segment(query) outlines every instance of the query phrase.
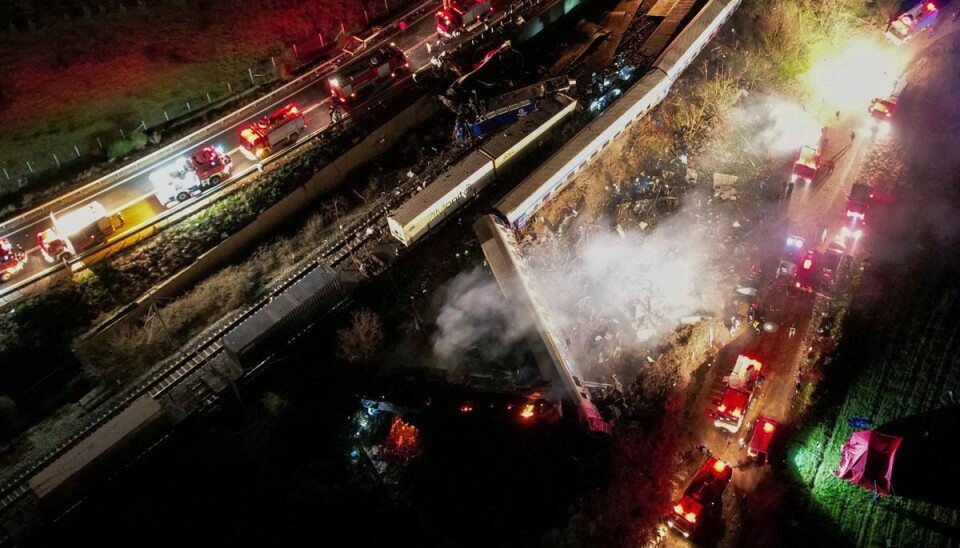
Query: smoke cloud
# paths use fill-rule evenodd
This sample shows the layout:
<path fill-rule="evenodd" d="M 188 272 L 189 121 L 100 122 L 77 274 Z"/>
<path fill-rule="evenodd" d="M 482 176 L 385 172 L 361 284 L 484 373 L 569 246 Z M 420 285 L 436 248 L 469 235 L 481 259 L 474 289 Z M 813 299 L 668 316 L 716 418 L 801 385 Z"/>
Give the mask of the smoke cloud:
<path fill-rule="evenodd" d="M 517 348 L 517 343 L 533 331 L 532 319 L 523 311 L 519 311 L 506 300 L 491 274 L 476 269 L 458 274 L 440 293 L 440 309 L 436 320 L 437 330 L 434 336 L 433 345 L 435 355 L 442 366 L 454 368 L 465 360 L 477 359 L 489 363 L 500 361 L 512 354 Z"/>
<path fill-rule="evenodd" d="M 751 100 L 742 102 L 742 106 L 735 109 L 731 116 L 734 124 L 748 141 L 755 151 L 775 157 L 795 153 L 801 146 L 814 145 L 820 140 L 823 125 L 813 113 L 806 110 L 798 103 L 777 97 L 769 96 L 751 96 Z"/>

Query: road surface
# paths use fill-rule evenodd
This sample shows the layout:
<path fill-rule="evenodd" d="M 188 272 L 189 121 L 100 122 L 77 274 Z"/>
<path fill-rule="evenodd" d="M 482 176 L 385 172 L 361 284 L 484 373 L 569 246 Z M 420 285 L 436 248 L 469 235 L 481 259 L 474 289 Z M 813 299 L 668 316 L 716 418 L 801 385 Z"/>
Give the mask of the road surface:
<path fill-rule="evenodd" d="M 162 157 L 118 181 L 70 205 L 54 211 L 54 214 L 62 214 L 97 200 L 112 214 L 120 213 L 125 221 L 124 228 L 112 237 L 111 243 L 125 238 L 166 210 L 155 197 L 149 175 L 159 169 L 167 169 L 174 164 L 182 165 L 182 159 L 205 146 L 219 146 L 230 155 L 233 162 L 233 176 L 220 185 L 228 185 L 255 169 L 256 163 L 240 152 L 240 129 L 290 102 L 296 103 L 306 114 L 306 124 L 311 136 L 323 130 L 330 122 L 326 104 L 330 96 L 326 77 L 318 78 L 205 140 L 197 142 Z M 37 233 L 51 227 L 50 215 L 44 215 L 4 236 L 15 246 L 19 246 L 26 252 L 27 262 L 23 270 L 8 281 L 0 283 L 0 297 L 13 293 L 13 289 L 27 281 L 38 279 L 62 267 L 59 263 L 51 264 L 45 260 L 37 245 Z M 431 10 L 426 15 L 410 24 L 393 42 L 406 52 L 412 73 L 429 64 L 431 57 L 426 44 L 437 37 Z M 175 207 L 181 207 L 189 201 Z"/>

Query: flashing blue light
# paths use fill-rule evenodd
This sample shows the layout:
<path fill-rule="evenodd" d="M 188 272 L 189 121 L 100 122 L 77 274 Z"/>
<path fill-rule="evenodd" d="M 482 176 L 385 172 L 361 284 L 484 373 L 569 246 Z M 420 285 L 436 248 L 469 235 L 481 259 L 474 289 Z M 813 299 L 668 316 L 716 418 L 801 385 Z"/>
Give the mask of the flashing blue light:
<path fill-rule="evenodd" d="M 350 457 L 354 459 L 356 459 L 358 458 L 360 453 L 359 452 L 357 449 L 353 449 L 350 453 Z"/>

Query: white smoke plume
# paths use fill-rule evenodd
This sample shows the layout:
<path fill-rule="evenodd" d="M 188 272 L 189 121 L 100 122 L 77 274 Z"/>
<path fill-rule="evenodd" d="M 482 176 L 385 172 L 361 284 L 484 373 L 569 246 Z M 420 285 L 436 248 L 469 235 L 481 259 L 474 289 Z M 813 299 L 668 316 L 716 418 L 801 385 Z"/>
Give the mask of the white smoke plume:
<path fill-rule="evenodd" d="M 741 135 L 748 140 L 752 148 L 760 154 L 766 154 L 774 157 L 795 153 L 803 146 L 816 145 L 821 136 L 823 125 L 815 114 L 805 109 L 798 103 L 777 97 L 767 96 L 752 96 L 732 113 L 732 119 Z"/>
<path fill-rule="evenodd" d="M 532 321 L 526 311 L 519 311 L 506 300 L 492 275 L 477 269 L 459 273 L 440 293 L 442 304 L 436 320 L 437 329 L 433 341 L 434 353 L 442 367 L 456 367 L 463 357 L 472 354 L 487 362 L 492 362 L 505 358 L 515 349 L 516 343 L 532 332 Z"/>

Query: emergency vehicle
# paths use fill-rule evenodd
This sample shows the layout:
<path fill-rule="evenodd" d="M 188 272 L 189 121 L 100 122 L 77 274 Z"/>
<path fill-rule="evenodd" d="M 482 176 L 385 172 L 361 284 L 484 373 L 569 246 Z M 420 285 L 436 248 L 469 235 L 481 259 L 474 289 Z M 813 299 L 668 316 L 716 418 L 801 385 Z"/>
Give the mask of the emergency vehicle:
<path fill-rule="evenodd" d="M 803 255 L 798 264 L 790 287 L 800 291 L 813 292 L 817 281 L 818 268 L 816 268 L 821 254 L 815 249 L 810 249 Z"/>
<path fill-rule="evenodd" d="M 443 0 L 441 9 L 436 14 L 436 27 L 439 34 L 447 38 L 458 36 L 465 30 L 470 30 L 480 24 L 487 15 L 493 11 L 491 0 Z"/>
<path fill-rule="evenodd" d="M 861 183 L 857 183 L 852 186 L 847 203 L 845 213 L 848 225 L 852 230 L 857 228 L 858 226 L 866 224 L 866 215 L 868 211 L 873 194 L 870 187 Z"/>
<path fill-rule="evenodd" d="M 707 458 L 684 492 L 680 500 L 671 508 L 669 513 L 665 516 L 668 527 L 688 538 L 695 533 L 705 513 L 720 502 L 723 493 L 732 476 L 732 468 L 724 462 L 712 456 Z"/>
<path fill-rule="evenodd" d="M 882 133 L 889 132 L 892 117 L 896 111 L 898 99 L 895 95 L 885 98 L 874 98 L 867 109 L 871 119 L 871 128 Z"/>
<path fill-rule="evenodd" d="M 725 384 L 722 395 L 714 400 L 716 407 L 711 413 L 716 427 L 735 433 L 741 426 L 755 392 L 762 381 L 760 374 L 762 369 L 762 362 L 743 355 L 739 355 L 729 376 L 724 379 Z"/>
<path fill-rule="evenodd" d="M 762 464 L 766 464 L 769 459 L 769 450 L 771 443 L 780 427 L 780 423 L 772 419 L 765 417 L 760 417 L 756 422 L 748 447 L 747 454 L 748 458 L 755 461 L 759 461 Z"/>
<path fill-rule="evenodd" d="M 800 150 L 792 169 L 790 183 L 796 183 L 801 181 L 809 185 L 815 178 L 819 167 L 821 154 L 819 144 L 817 147 L 809 146 L 803 146 Z"/>
<path fill-rule="evenodd" d="M 842 265 L 846 251 L 846 246 L 840 242 L 834 241 L 829 244 L 820 259 L 819 276 L 821 289 L 826 290 L 833 286 L 839 276 L 839 272 Z"/>
<path fill-rule="evenodd" d="M 211 145 L 201 149 L 185 160 L 181 159 L 171 165 L 151 173 L 149 177 L 154 186 L 159 202 L 167 207 L 186 200 L 201 193 L 204 189 L 218 184 L 225 179 L 229 178 L 232 164 L 230 157 Z"/>
<path fill-rule="evenodd" d="M 378 84 L 382 83 L 398 76 L 409 64 L 402 50 L 391 44 L 374 50 L 371 54 L 355 63 L 349 65 L 328 79 L 331 93 L 335 100 L 345 103 L 355 100 L 362 93 L 373 88 Z"/>
<path fill-rule="evenodd" d="M 264 158 L 270 155 L 276 147 L 295 143 L 306 130 L 305 115 L 295 104 L 290 103 L 267 116 L 242 129 L 240 133 L 241 139 L 242 151 L 254 161 Z"/>
<path fill-rule="evenodd" d="M 22 272 L 27 262 L 27 256 L 18 245 L 15 249 L 7 238 L 0 238 L 0 282 L 6 282 L 14 276 Z"/>
<path fill-rule="evenodd" d="M 781 254 L 780 263 L 776 277 L 786 276 L 791 278 L 795 271 L 798 260 L 802 254 L 805 243 L 805 239 L 795 236 L 788 236 Z"/>
<path fill-rule="evenodd" d="M 37 240 L 42 254 L 47 262 L 68 261 L 80 253 L 105 242 L 121 225 L 118 219 L 108 214 L 103 205 L 98 202 L 94 202 L 60 216 L 50 213 L 52 227 L 37 234 Z"/>
<path fill-rule="evenodd" d="M 903 45 L 915 36 L 932 25 L 936 20 L 940 12 L 934 2 L 921 2 L 892 21 L 887 28 L 885 35 L 892 42 L 897 45 Z"/>

